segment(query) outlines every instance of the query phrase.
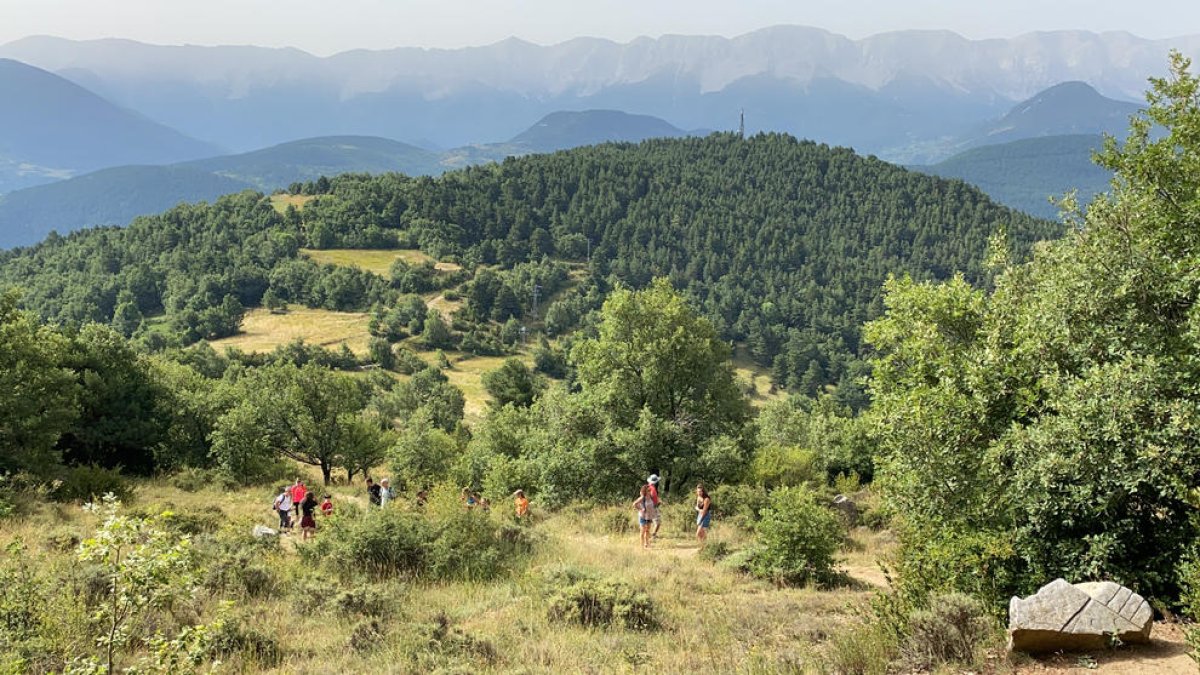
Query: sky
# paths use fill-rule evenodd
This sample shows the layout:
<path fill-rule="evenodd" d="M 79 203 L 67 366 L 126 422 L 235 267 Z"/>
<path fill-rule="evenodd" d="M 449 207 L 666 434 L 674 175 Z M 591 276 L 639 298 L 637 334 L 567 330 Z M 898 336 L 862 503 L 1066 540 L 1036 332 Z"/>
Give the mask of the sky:
<path fill-rule="evenodd" d="M 620 41 L 665 34 L 700 34 L 733 36 L 771 25 L 792 24 L 816 26 L 855 38 L 897 29 L 949 29 L 970 38 L 1008 37 L 1032 31 L 1070 29 L 1097 31 L 1124 30 L 1149 39 L 1200 33 L 1200 0 L 797 0 L 149 0 L 0 0 L 0 44 L 31 35 L 52 35 L 75 39 L 118 37 L 159 44 L 249 44 L 278 47 L 293 46 L 320 55 L 359 48 L 380 49 L 403 46 L 448 48 L 487 44 L 512 36 L 547 45 L 580 36 L 602 37 Z"/>

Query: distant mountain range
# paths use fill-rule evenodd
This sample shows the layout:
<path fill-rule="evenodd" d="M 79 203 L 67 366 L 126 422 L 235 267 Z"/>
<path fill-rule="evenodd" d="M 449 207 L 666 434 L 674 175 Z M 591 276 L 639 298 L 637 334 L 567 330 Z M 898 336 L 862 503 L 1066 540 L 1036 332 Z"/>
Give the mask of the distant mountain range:
<path fill-rule="evenodd" d="M 507 142 L 465 147 L 439 153 L 385 138 L 356 136 L 325 137 L 299 140 L 243 154 L 221 156 L 163 166 L 131 166 L 110 168 L 53 183 L 0 195 L 0 248 L 34 243 L 53 230 L 63 233 L 91 225 L 126 224 L 136 216 L 161 212 L 181 202 L 210 201 L 223 194 L 249 189 L 269 191 L 297 182 L 350 172 L 369 173 L 400 172 L 412 175 L 436 175 L 453 168 L 499 160 L 511 156 L 559 150 L 607 141 L 640 141 L 648 138 L 690 135 L 660 119 L 611 111 L 555 112 Z"/>
<path fill-rule="evenodd" d="M 0 59 L 0 159 L 0 193 L 19 188 L 49 182 L 104 167 L 126 164 L 161 164 L 210 155 L 220 151 L 216 146 L 198 141 L 146 118 L 138 113 L 122 108 L 55 74 L 10 59 Z"/>
<path fill-rule="evenodd" d="M 539 117 L 563 109 L 615 109 L 665 118 L 682 128 L 733 129 L 740 109 L 745 109 L 748 131 L 775 130 L 905 161 L 934 161 L 937 157 L 914 157 L 913 144 L 960 136 L 1042 90 L 1065 81 L 1084 81 L 1112 99 L 1140 100 L 1148 76 L 1165 74 L 1169 48 L 1200 57 L 1200 36 L 1148 41 L 1126 33 L 1044 32 L 1007 39 L 972 40 L 944 31 L 898 31 L 855 40 L 814 28 L 781 26 L 736 37 L 671 36 L 620 43 L 586 37 L 544 47 L 512 39 L 479 48 L 358 50 L 321 58 L 298 50 L 245 47 L 154 46 L 125 40 L 72 41 L 46 37 L 28 38 L 0 46 L 0 54 L 58 73 L 110 100 L 188 134 L 241 152 L 298 138 L 348 134 L 426 140 L 445 148 L 514 136 Z"/>

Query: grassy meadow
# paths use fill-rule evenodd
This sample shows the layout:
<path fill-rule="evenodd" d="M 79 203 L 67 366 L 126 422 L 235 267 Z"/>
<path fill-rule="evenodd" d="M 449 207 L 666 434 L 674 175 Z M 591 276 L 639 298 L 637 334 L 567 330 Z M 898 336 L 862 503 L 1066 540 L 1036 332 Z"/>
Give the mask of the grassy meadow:
<path fill-rule="evenodd" d="M 303 674 L 342 672 L 664 672 L 825 672 L 833 636 L 852 623 L 882 578 L 876 560 L 891 548 L 890 535 L 861 528 L 850 531 L 842 568 L 852 576 L 849 584 L 835 589 L 778 588 L 697 554 L 691 507 L 676 500 L 666 511 L 660 538 L 650 552 L 639 548 L 631 507 L 568 508 L 549 514 L 534 503 L 529 526 L 534 549 L 501 574 L 486 581 L 425 581 L 395 578 L 371 581 L 344 578 L 325 565 L 305 559 L 304 550 L 317 542 L 301 542 L 298 534 L 281 537 L 277 548 L 260 548 L 251 563 L 271 571 L 251 598 L 242 594 L 226 612 L 252 635 L 272 637 L 272 647 L 241 652 L 227 660 L 225 671 Z M 194 536 L 197 547 L 208 541 L 245 540 L 255 523 L 275 527 L 271 486 L 228 490 L 192 484 L 186 492 L 167 479 L 141 483 L 126 508 L 151 515 L 167 508 L 178 514 L 201 514 L 208 524 Z M 587 627 L 553 618 L 547 610 L 555 571 L 563 568 L 619 581 L 648 595 L 657 627 L 641 631 L 617 626 Z M 68 566 L 71 552 L 57 543 L 84 537 L 96 519 L 75 505 L 39 503 L 27 517 L 0 521 L 0 548 L 21 538 L 42 566 Z M 737 548 L 749 537 L 734 524 L 716 520 L 709 545 Z M 362 485 L 330 487 L 338 510 L 366 508 Z M 209 615 L 217 611 L 219 597 L 202 594 L 190 610 Z M 445 501 L 431 501 L 427 509 L 460 510 L 451 493 Z M 490 518 L 510 520 L 511 504 L 494 504 Z M 321 521 L 318 539 L 342 523 L 335 518 Z M 391 508 L 410 509 L 412 504 L 404 496 Z M 368 596 L 366 607 L 345 598 Z"/>
<path fill-rule="evenodd" d="M 246 313 L 239 332 L 235 335 L 210 342 L 219 352 L 230 346 L 246 352 L 266 352 L 299 338 L 307 343 L 338 350 L 343 343 L 356 354 L 365 354 L 370 336 L 367 329 L 369 317 L 366 313 L 341 312 L 292 306 L 285 312 L 275 313 L 263 308 L 250 309 Z"/>

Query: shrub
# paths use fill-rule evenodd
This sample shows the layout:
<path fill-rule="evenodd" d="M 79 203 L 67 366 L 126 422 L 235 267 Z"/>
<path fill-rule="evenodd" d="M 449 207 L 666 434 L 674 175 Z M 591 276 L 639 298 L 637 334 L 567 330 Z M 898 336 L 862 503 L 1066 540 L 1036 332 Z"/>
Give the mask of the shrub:
<path fill-rule="evenodd" d="M 383 601 L 392 595 L 383 587 L 375 585 L 359 585 L 340 592 L 333 600 L 333 605 L 339 613 L 346 615 L 379 616 L 389 610 L 388 603 Z"/>
<path fill-rule="evenodd" d="M 950 593 L 930 597 L 929 608 L 916 610 L 909 616 L 906 637 L 901 650 L 907 665 L 919 670 L 931 670 L 940 665 L 954 663 L 969 665 L 976 661 L 979 649 L 991 635 L 994 627 L 992 620 L 978 601 L 961 593 Z"/>
<path fill-rule="evenodd" d="M 835 554 L 844 536 L 843 528 L 837 516 L 828 509 L 818 504 L 810 490 L 790 487 L 777 489 L 771 493 L 769 507 L 763 510 L 756 528 L 760 538 L 750 563 L 751 570 L 758 576 L 772 580 L 779 584 L 832 583 L 835 578 L 834 570 Z"/>
<path fill-rule="evenodd" d="M 634 589 L 622 580 L 596 578 L 570 569 L 550 577 L 568 583 L 559 583 L 548 601 L 548 614 L 551 620 L 574 623 L 589 627 L 605 627 L 614 625 L 634 630 L 649 630 L 658 627 L 650 597 L 646 593 Z"/>
<path fill-rule="evenodd" d="M 190 493 L 205 489 L 224 491 L 238 487 L 238 483 L 233 478 L 223 471 L 218 469 L 207 469 L 191 467 L 185 467 L 170 477 L 170 484 L 179 490 Z"/>
<path fill-rule="evenodd" d="M 194 510 L 186 511 L 169 511 L 163 518 L 164 525 L 181 534 L 195 535 L 214 532 L 227 522 L 227 518 L 222 510 L 214 505 L 204 505 Z"/>
<path fill-rule="evenodd" d="M 825 469 L 816 454 L 803 448 L 770 444 L 760 448 L 755 455 L 751 464 L 751 475 L 754 482 L 767 488 L 772 488 L 805 485 L 816 486 L 825 484 Z"/>
<path fill-rule="evenodd" d="M 841 675 L 886 675 L 896 655 L 896 640 L 894 635 L 878 622 L 867 621 L 835 633 L 829 642 L 825 656 L 827 671 Z"/>
<path fill-rule="evenodd" d="M 740 527 L 751 529 L 755 527 L 759 519 L 760 512 L 769 505 L 768 491 L 758 487 L 747 485 L 719 485 L 711 493 L 714 515 L 718 519 L 726 520 Z"/>
<path fill-rule="evenodd" d="M 119 502 L 127 502 L 132 490 L 127 482 L 116 469 L 108 469 L 94 465 L 73 467 L 68 470 L 51 494 L 54 499 L 61 502 L 82 501 L 95 501 L 107 494 L 112 494 Z"/>
<path fill-rule="evenodd" d="M 209 655 L 211 659 L 227 663 L 236 659 L 243 668 L 231 668 L 232 671 L 266 669 L 277 667 L 282 662 L 284 654 L 283 648 L 275 638 L 254 628 L 246 627 L 241 621 L 225 621 L 212 636 L 209 648 Z"/>
<path fill-rule="evenodd" d="M 482 512 L 455 512 L 440 520 L 396 508 L 374 510 L 357 519 L 339 517 L 325 535 L 303 551 L 304 555 L 323 561 L 340 573 L 357 572 L 380 578 L 396 576 L 442 579 L 484 579 L 498 574 L 516 555 L 529 551 L 531 541 L 528 536 L 514 536 Z"/>
<path fill-rule="evenodd" d="M 711 562 L 717 562 L 728 557 L 732 553 L 732 549 L 729 544 L 723 541 L 714 541 L 710 540 L 699 550 L 698 555 L 701 559 Z"/>
<path fill-rule="evenodd" d="M 384 634 L 384 628 L 377 619 L 372 618 L 358 622 L 352 629 L 348 642 L 350 649 L 360 653 L 365 653 L 374 650 L 382 639 Z"/>

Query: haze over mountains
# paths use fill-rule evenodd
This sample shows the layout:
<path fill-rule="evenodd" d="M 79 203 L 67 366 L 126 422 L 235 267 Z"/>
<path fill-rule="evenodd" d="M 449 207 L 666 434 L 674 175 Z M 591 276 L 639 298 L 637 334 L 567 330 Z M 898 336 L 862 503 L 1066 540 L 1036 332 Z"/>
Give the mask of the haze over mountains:
<path fill-rule="evenodd" d="M 214 145 L 200 142 L 130 110 L 124 109 L 61 77 L 14 60 L 0 59 L 0 91 L 3 103 L 0 107 L 0 193 L 19 188 L 57 180 L 82 172 L 123 164 L 159 164 L 212 155 L 220 150 Z"/>
<path fill-rule="evenodd" d="M 1163 74 L 1169 48 L 1200 54 L 1200 36 L 1148 41 L 1126 33 L 1038 32 L 1006 40 L 970 40 L 945 31 L 903 31 L 854 40 L 812 27 L 780 26 L 736 37 L 670 36 L 620 43 L 585 37 L 546 47 L 511 39 L 488 46 L 450 50 L 406 48 L 382 51 L 357 50 L 322 58 L 292 48 L 157 46 L 122 40 L 73 41 L 37 36 L 0 46 L 0 55 L 53 71 L 109 99 L 192 136 L 241 152 L 304 137 L 351 134 L 428 141 L 446 148 L 513 136 L 542 116 L 562 109 L 603 108 L 658 116 L 682 128 L 734 129 L 739 108 L 747 109 L 747 128 L 783 131 L 892 158 L 890 152 L 907 152 L 906 161 L 933 161 L 942 157 L 914 157 L 907 149 L 912 143 L 961 133 L 1042 90 L 1065 81 L 1084 80 L 1109 97 L 1138 101 L 1148 76 Z"/>
<path fill-rule="evenodd" d="M 621 43 L 583 38 L 545 47 L 514 40 L 471 49 L 356 51 L 320 58 L 292 48 L 154 46 L 123 40 L 74 41 L 36 36 L 0 46 L 0 96 L 13 103 L 0 110 L 0 247 L 31 243 L 52 230 L 63 232 L 95 224 L 123 224 L 139 215 L 241 189 L 272 190 L 296 181 L 347 172 L 438 174 L 448 169 L 608 141 L 631 141 L 736 128 L 739 110 L 746 110 L 747 131 L 783 131 L 973 183 L 1004 204 L 1050 218 L 1056 213 L 1045 198 L 1078 186 L 1084 196 L 1104 187 L 1108 175 L 1089 160 L 1102 132 L 1122 136 L 1148 76 L 1163 72 L 1168 48 L 1200 55 L 1200 36 L 1148 41 L 1125 33 L 1041 32 L 1007 40 L 972 41 L 944 31 L 905 31 L 852 40 L 814 28 L 776 27 L 733 38 L 671 36 Z"/>

